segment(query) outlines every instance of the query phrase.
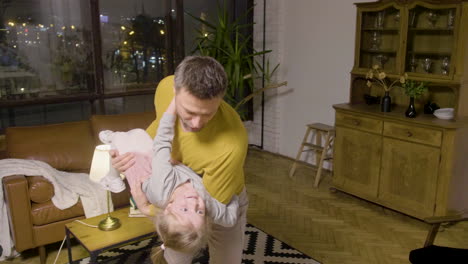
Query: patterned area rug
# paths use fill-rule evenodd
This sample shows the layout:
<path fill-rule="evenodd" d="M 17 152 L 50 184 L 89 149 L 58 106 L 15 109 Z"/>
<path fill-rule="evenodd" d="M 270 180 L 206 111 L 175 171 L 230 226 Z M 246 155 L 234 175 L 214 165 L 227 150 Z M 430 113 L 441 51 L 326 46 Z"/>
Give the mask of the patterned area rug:
<path fill-rule="evenodd" d="M 320 264 L 319 262 L 305 255 L 279 240 L 265 233 L 252 225 L 248 224 L 246 230 L 246 242 L 244 247 L 243 264 Z M 145 240 L 125 246 L 121 248 L 110 250 L 98 256 L 98 263 L 115 264 L 132 264 L 136 263 L 151 264 L 149 256 L 152 247 L 159 244 L 155 238 Z M 203 255 L 192 262 L 198 264 L 209 264 L 209 258 L 207 250 Z M 73 263 L 85 264 L 89 264 L 89 257 L 76 261 Z"/>

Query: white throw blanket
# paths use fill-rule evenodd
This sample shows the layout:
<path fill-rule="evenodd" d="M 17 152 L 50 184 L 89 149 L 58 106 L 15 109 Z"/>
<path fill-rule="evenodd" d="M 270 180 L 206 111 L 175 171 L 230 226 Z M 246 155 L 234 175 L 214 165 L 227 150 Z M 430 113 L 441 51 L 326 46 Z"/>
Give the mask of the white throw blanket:
<path fill-rule="evenodd" d="M 6 176 L 16 175 L 37 176 L 43 176 L 54 185 L 54 195 L 52 199 L 53 204 L 61 210 L 66 209 L 74 205 L 81 199 L 86 218 L 92 217 L 102 214 L 107 213 L 107 202 L 106 192 L 100 185 L 89 180 L 89 175 L 84 173 L 69 173 L 56 170 L 46 163 L 41 161 L 17 159 L 4 159 L 0 161 L 0 180 Z M 4 250 L 0 260 L 15 253 L 13 246 L 13 242 L 9 230 L 9 224 L 6 205 L 4 200 L 3 185 L 0 189 L 0 244 Z M 109 208 L 113 208 L 112 203 Z"/>

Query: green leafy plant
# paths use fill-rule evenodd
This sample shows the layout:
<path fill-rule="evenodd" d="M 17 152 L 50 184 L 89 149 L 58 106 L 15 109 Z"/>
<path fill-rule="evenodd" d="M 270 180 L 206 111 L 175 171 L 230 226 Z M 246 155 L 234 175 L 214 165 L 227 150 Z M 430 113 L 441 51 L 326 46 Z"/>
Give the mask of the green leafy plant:
<path fill-rule="evenodd" d="M 218 6 L 218 11 L 216 23 L 211 23 L 204 19 L 188 14 L 191 17 L 201 23 L 201 27 L 198 31 L 198 36 L 196 40 L 197 48 L 193 51 L 201 55 L 213 57 L 222 64 L 227 74 L 228 80 L 228 88 L 224 99 L 237 110 L 242 119 L 246 119 L 246 108 L 242 106 L 255 96 L 266 90 L 284 85 L 287 83 L 275 84 L 271 84 L 271 76 L 278 68 L 279 64 L 270 72 L 269 62 L 264 69 L 258 64 L 254 63 L 255 57 L 272 52 L 269 50 L 259 52 L 253 51 L 249 46 L 252 36 L 247 36 L 241 33 L 242 29 L 248 27 L 252 26 L 252 24 L 243 24 L 238 22 L 252 12 L 253 8 L 248 9 L 246 12 L 233 21 L 231 21 L 226 7 L 226 2 L 223 7 Z M 254 90 L 254 80 L 264 74 L 266 87 Z"/>
<path fill-rule="evenodd" d="M 428 90 L 427 86 L 427 82 L 422 82 L 424 81 L 417 82 L 413 80 L 407 80 L 402 86 L 404 90 L 406 95 L 410 97 L 417 98 L 423 95 Z"/>
<path fill-rule="evenodd" d="M 273 70 L 270 71 L 270 64 L 268 59 L 266 63 L 265 69 L 257 62 L 255 63 L 258 69 L 263 73 L 263 77 L 266 85 L 263 88 L 257 89 L 247 96 L 245 97 L 236 104 L 234 108 L 236 111 L 240 111 L 240 107 L 250 100 L 254 98 L 256 96 L 267 90 L 274 88 L 279 88 L 279 87 L 287 85 L 286 81 L 280 83 L 276 83 L 272 81 L 272 76 L 278 68 L 279 64 L 276 65 Z"/>

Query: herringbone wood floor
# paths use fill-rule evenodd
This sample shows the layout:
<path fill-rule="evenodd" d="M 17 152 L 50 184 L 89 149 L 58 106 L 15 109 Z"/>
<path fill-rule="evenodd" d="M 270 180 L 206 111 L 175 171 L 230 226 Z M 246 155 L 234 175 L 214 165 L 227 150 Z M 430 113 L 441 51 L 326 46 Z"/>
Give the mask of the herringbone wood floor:
<path fill-rule="evenodd" d="M 293 181 L 287 175 L 293 160 L 280 156 L 251 148 L 245 165 L 247 188 L 250 200 L 250 205 L 248 213 L 248 222 L 271 234 L 324 264 L 365 264 L 408 263 L 409 250 L 423 246 L 429 226 L 423 222 L 341 192 L 330 192 L 331 182 L 331 175 L 325 175 L 318 188 L 313 187 L 315 168 L 303 164 L 299 165 Z M 464 222 L 442 228 L 436 239 L 435 244 L 447 246 L 468 248 L 468 222 Z"/>
<path fill-rule="evenodd" d="M 248 222 L 294 247 L 324 264 L 351 264 L 408 263 L 408 254 L 411 249 L 422 246 L 429 226 L 420 221 L 346 194 L 338 192 L 334 193 L 329 191 L 331 184 L 331 176 L 325 175 L 318 189 L 312 187 L 315 171 L 311 166 L 299 165 L 293 181 L 287 176 L 292 160 L 281 156 L 251 148 L 246 161 L 245 171 L 250 203 L 248 214 Z M 468 248 L 468 221 L 446 228 L 439 233 L 435 243 L 448 246 Z M 27 250 L 20 256 L 11 261 L 0 261 L 0 263 L 10 264 L 14 263 L 33 264 L 39 263 L 38 250 Z M 55 243 L 47 247 L 48 256 L 47 263 L 52 264 L 56 256 L 60 243 Z M 77 245 L 72 248 L 74 258 L 86 257 L 88 253 L 81 247 Z M 67 263 L 66 250 L 61 252 L 57 263 Z"/>

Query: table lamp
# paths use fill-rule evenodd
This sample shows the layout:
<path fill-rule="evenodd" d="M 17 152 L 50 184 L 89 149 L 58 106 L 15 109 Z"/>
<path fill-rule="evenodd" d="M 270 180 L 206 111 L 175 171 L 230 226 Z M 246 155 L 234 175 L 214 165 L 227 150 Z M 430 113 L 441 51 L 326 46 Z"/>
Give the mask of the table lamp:
<path fill-rule="evenodd" d="M 107 175 L 111 168 L 111 158 L 109 152 L 111 148 L 110 145 L 98 145 L 95 149 L 93 156 L 90 172 L 89 176 L 91 181 L 98 182 Z M 107 190 L 107 217 L 99 223 L 98 228 L 104 231 L 111 231 L 116 229 L 121 226 L 119 219 L 111 216 L 110 211 L 110 203 L 111 195 L 109 190 Z"/>

